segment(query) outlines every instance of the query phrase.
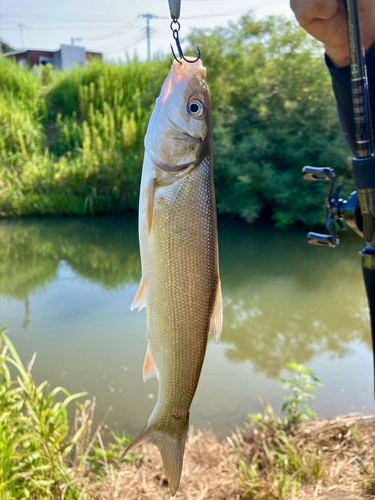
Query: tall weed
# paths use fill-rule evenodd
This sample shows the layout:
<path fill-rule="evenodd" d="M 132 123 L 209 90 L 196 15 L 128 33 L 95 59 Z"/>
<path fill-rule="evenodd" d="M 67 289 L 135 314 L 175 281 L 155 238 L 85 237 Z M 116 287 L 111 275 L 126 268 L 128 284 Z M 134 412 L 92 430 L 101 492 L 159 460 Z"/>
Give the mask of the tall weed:
<path fill-rule="evenodd" d="M 49 392 L 47 382 L 37 385 L 32 377 L 31 370 L 35 355 L 26 369 L 3 327 L 0 331 L 0 500 L 30 500 L 76 500 L 89 498 L 90 480 L 94 472 L 97 482 L 99 471 L 103 469 L 109 470 L 109 457 L 114 465 L 118 465 L 124 444 L 129 442 L 128 438 L 116 436 L 108 452 L 104 447 L 101 435 L 102 425 L 93 433 L 92 422 L 94 405 L 87 402 L 83 404 L 78 401 L 85 393 L 72 395 L 60 386 Z M 76 417 L 73 429 L 69 426 L 67 407 L 72 404 L 76 404 Z"/>

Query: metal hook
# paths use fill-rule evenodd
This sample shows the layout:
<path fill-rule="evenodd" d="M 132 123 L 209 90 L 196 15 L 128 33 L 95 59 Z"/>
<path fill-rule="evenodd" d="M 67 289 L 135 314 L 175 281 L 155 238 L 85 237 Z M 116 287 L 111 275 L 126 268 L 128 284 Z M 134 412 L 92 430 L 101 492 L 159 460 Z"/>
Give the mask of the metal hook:
<path fill-rule="evenodd" d="M 175 40 L 179 55 L 179 60 L 176 56 L 172 45 L 171 43 L 171 50 L 175 60 L 182 64 L 182 58 L 185 62 L 193 64 L 198 61 L 201 57 L 201 53 L 200 49 L 198 45 L 197 46 L 198 57 L 194 60 L 189 60 L 184 56 L 183 52 L 179 38 L 180 23 L 176 20 L 173 20 L 170 26 Z M 177 28 L 173 28 L 175 24 L 177 24 Z"/>

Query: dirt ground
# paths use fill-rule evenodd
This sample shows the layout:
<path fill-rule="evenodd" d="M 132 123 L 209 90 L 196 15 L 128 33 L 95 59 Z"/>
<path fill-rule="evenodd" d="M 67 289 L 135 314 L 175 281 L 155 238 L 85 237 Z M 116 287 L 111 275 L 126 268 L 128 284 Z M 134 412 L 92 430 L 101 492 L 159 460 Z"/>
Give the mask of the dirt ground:
<path fill-rule="evenodd" d="M 286 494 L 281 491 L 279 485 L 281 470 L 272 467 L 272 457 L 268 456 L 275 447 L 275 433 L 243 430 L 230 440 L 219 441 L 212 432 L 190 433 L 187 441 L 182 479 L 176 500 L 242 500 L 246 499 L 263 500 L 302 499 L 342 500 L 375 499 L 375 416 L 363 417 L 356 415 L 349 415 L 332 420 L 311 422 L 291 432 L 288 438 L 293 450 L 297 450 L 301 458 L 302 468 L 306 467 L 301 477 L 298 492 Z M 101 487 L 96 498 L 103 500 L 170 500 L 170 495 L 159 452 L 152 444 L 139 448 L 140 460 L 133 463 L 124 464 L 120 469 L 111 471 L 109 481 Z M 246 479 L 239 466 L 242 457 L 248 464 L 258 464 L 257 488 L 248 489 Z M 317 465 L 309 459 L 313 456 L 319 456 L 319 472 L 313 470 Z M 309 475 L 308 466 L 314 472 Z M 233 438 L 238 446 L 233 447 Z M 295 477 L 295 473 L 291 472 L 290 478 Z"/>

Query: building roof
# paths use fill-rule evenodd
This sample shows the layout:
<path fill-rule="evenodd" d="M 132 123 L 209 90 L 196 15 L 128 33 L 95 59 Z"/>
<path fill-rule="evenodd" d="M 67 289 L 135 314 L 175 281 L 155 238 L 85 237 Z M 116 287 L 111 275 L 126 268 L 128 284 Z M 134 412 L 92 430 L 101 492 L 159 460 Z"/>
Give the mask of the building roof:
<path fill-rule="evenodd" d="M 63 46 L 70 46 L 68 45 L 62 44 L 59 49 L 51 49 L 53 50 L 45 49 L 22 49 L 14 51 L 3 53 L 3 57 L 15 56 L 18 55 L 29 52 L 45 52 L 52 53 L 57 52 L 62 49 L 60 48 Z M 83 48 L 87 52 L 99 54 L 102 54 L 102 52 L 90 50 L 88 50 L 83 47 L 80 48 Z M 78 46 L 73 46 L 76 47 L 80 47 Z"/>
<path fill-rule="evenodd" d="M 5 57 L 17 55 L 27 52 L 27 48 L 26 50 L 22 50 L 14 51 L 3 53 L 3 57 Z"/>

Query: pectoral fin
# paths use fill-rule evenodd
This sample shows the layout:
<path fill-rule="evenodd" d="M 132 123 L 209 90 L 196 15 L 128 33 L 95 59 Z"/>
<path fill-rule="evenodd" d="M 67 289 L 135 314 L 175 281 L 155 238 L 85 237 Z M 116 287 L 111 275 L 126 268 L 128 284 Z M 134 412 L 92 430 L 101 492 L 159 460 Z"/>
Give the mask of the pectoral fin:
<path fill-rule="evenodd" d="M 152 354 L 150 347 L 150 345 L 148 345 L 145 358 L 143 370 L 143 378 L 144 382 L 146 382 L 151 378 L 159 378 L 158 375 L 157 369 Z"/>
<path fill-rule="evenodd" d="M 146 204 L 146 212 L 147 228 L 147 232 L 148 236 L 150 236 L 152 228 L 153 219 L 154 199 L 156 186 L 155 183 L 155 179 L 151 179 L 148 184 L 146 190 L 145 196 Z"/>
<path fill-rule="evenodd" d="M 216 343 L 218 343 L 220 339 L 222 330 L 223 320 L 223 307 L 221 287 L 221 281 L 219 280 L 216 293 L 216 297 L 214 305 L 213 312 L 211 317 L 210 328 L 209 332 L 213 335 Z"/>
<path fill-rule="evenodd" d="M 146 307 L 146 292 L 145 294 L 146 288 L 146 283 L 143 276 L 142 276 L 139 286 L 132 304 L 130 309 L 133 310 L 138 307 L 139 311 L 144 307 Z"/>

